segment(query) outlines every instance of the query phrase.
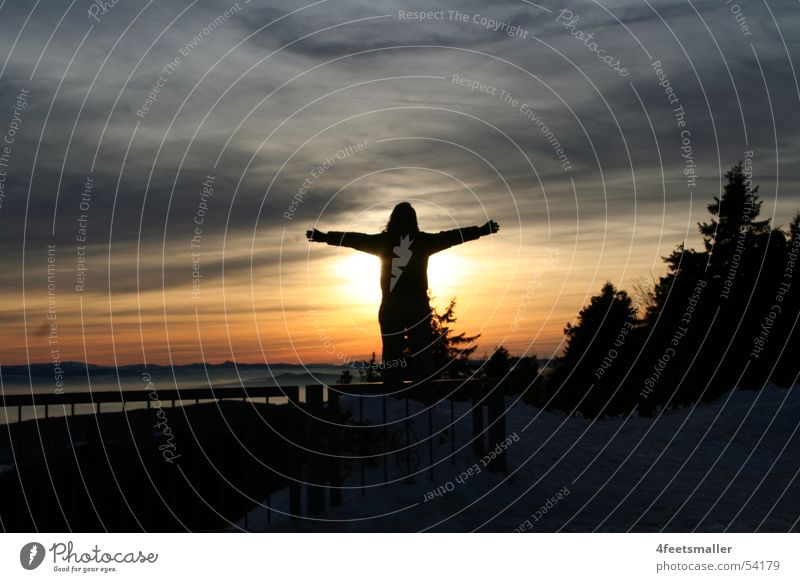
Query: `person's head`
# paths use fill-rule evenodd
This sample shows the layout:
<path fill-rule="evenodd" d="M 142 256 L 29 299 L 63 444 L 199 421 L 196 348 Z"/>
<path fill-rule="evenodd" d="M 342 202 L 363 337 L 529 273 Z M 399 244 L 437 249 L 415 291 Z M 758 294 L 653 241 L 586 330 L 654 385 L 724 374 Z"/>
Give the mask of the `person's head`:
<path fill-rule="evenodd" d="M 386 232 L 393 234 L 402 235 L 415 233 L 419 232 L 416 212 L 409 202 L 403 202 L 396 205 L 391 213 L 389 221 L 386 226 Z"/>

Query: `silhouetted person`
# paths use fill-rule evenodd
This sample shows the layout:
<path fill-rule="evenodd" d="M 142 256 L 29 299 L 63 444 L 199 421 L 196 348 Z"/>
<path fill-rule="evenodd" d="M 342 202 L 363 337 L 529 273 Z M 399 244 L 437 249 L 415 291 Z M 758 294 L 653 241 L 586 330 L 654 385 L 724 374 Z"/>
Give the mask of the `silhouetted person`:
<path fill-rule="evenodd" d="M 491 220 L 480 227 L 475 226 L 433 233 L 419 231 L 416 213 L 410 203 L 404 202 L 395 206 L 384 231 L 377 234 L 367 234 L 352 232 L 321 232 L 315 229 L 306 232 L 309 241 L 324 242 L 330 245 L 345 246 L 380 257 L 382 299 L 379 311 L 379 321 L 383 345 L 383 377 L 386 384 L 397 385 L 402 380 L 401 369 L 407 365 L 403 355 L 404 335 L 408 338 L 410 360 L 408 366 L 415 381 L 428 378 L 432 370 L 429 348 L 433 342 L 431 320 L 432 314 L 427 292 L 428 288 L 427 269 L 429 256 L 455 245 L 495 233 L 499 230 L 498 224 Z"/>

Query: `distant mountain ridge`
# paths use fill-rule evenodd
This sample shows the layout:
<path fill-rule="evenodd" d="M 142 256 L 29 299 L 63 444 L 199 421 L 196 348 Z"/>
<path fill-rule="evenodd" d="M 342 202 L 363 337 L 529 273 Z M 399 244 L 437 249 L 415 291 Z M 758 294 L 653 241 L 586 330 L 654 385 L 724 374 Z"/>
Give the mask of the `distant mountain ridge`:
<path fill-rule="evenodd" d="M 266 371 L 279 369 L 285 373 L 289 373 L 296 370 L 299 375 L 310 369 L 327 368 L 346 369 L 341 365 L 320 363 L 302 365 L 285 363 L 267 364 L 238 363 L 231 361 L 227 361 L 218 364 L 206 363 L 195 363 L 171 366 L 158 364 L 132 364 L 115 367 L 111 366 L 91 364 L 77 361 L 69 361 L 60 363 L 63 374 L 68 377 L 85 376 L 87 372 L 93 376 L 121 374 L 126 376 L 139 375 L 145 372 L 160 372 L 173 370 L 177 372 L 190 372 L 195 371 L 237 369 L 251 371 L 261 370 Z M 53 373 L 53 363 L 35 363 L 28 365 L 7 365 L 0 368 L 3 376 L 27 376 L 29 372 L 32 377 L 50 377 Z"/>
<path fill-rule="evenodd" d="M 325 363 L 296 364 L 284 363 L 267 364 L 261 363 L 241 363 L 230 361 L 219 363 L 204 363 L 200 362 L 173 366 L 160 364 L 129 364 L 116 367 L 73 361 L 60 362 L 61 371 L 65 379 L 77 379 L 86 376 L 87 372 L 94 377 L 119 375 L 123 377 L 139 376 L 145 372 L 155 373 L 174 372 L 194 372 L 236 370 L 247 372 L 260 372 L 275 377 L 305 376 L 311 373 L 317 374 L 322 369 L 339 372 L 349 370 L 357 382 L 359 366 Z M 51 362 L 11 365 L 0 365 L 0 375 L 10 380 L 28 377 L 29 372 L 32 378 L 52 378 L 54 366 Z M 470 360 L 471 366 L 477 370 L 486 360 Z M 540 359 L 540 366 L 544 367 L 549 362 Z"/>

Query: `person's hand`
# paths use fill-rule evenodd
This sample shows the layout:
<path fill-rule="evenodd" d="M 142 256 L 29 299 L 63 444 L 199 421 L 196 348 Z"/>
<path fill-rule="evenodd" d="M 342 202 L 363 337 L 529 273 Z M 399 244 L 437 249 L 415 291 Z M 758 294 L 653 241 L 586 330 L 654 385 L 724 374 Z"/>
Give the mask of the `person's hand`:
<path fill-rule="evenodd" d="M 484 236 L 492 234 L 497 233 L 499 229 L 498 223 L 492 220 L 491 220 L 479 228 L 481 236 Z"/>
<path fill-rule="evenodd" d="M 327 234 L 316 229 L 306 231 L 307 238 L 311 242 L 327 242 Z"/>

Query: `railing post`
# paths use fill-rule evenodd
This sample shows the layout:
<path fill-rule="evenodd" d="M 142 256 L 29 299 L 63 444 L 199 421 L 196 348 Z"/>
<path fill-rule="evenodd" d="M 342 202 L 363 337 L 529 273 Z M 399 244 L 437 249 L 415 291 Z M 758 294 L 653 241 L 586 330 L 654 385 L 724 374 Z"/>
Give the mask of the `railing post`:
<path fill-rule="evenodd" d="M 339 426 L 340 421 L 339 406 L 340 393 L 328 387 L 328 420 L 331 424 L 328 425 L 327 431 L 327 451 L 330 455 L 329 460 L 330 506 L 341 506 L 342 500 L 342 492 L 341 488 L 342 480 L 342 476 L 340 452 L 341 442 L 340 438 L 341 430 Z"/>
<path fill-rule="evenodd" d="M 481 387 L 480 382 L 472 382 L 471 391 L 472 419 L 473 451 L 478 457 L 482 457 L 484 453 L 483 442 L 483 404 L 481 401 Z"/>
<path fill-rule="evenodd" d="M 389 458 L 389 442 L 387 418 L 387 397 L 385 394 L 381 397 L 382 403 L 382 421 L 383 425 L 382 429 L 383 451 L 384 451 L 383 458 L 384 487 L 387 487 L 388 479 L 389 470 L 388 472 Z"/>
<path fill-rule="evenodd" d="M 452 398 L 449 400 L 450 412 L 450 425 L 451 449 L 451 461 L 454 466 L 456 463 L 456 454 L 455 456 L 456 449 L 455 420 L 454 405 L 454 401 Z"/>
<path fill-rule="evenodd" d="M 287 422 L 288 442 L 287 446 L 288 458 L 289 490 L 289 511 L 292 519 L 296 519 L 302 513 L 301 494 L 301 470 L 302 462 L 300 450 L 302 429 L 299 423 L 303 421 L 299 408 L 299 389 L 296 385 L 284 389 L 289 401 L 287 405 Z"/>
<path fill-rule="evenodd" d="M 405 416 L 404 421 L 405 437 L 405 456 L 406 466 L 405 477 L 408 482 L 412 481 L 411 476 L 411 470 L 410 465 L 411 461 L 410 452 L 410 438 L 412 427 L 411 429 L 410 409 L 408 393 L 407 390 L 403 396 L 405 400 Z"/>
<path fill-rule="evenodd" d="M 432 403 L 428 410 L 428 431 L 429 453 L 429 476 L 431 481 L 435 480 L 434 479 L 434 459 L 433 426 L 433 407 L 436 405 Z"/>
<path fill-rule="evenodd" d="M 319 515 L 324 511 L 325 505 L 325 464 L 326 458 L 320 454 L 324 449 L 323 428 L 321 423 L 324 422 L 323 413 L 323 387 L 319 385 L 306 386 L 306 403 L 308 415 L 307 447 L 311 452 L 306 455 L 308 468 L 307 473 L 308 478 L 306 483 L 307 497 L 307 510 L 310 515 Z"/>
<path fill-rule="evenodd" d="M 364 395 L 362 394 L 358 396 L 359 400 L 359 417 L 358 438 L 357 440 L 359 453 L 362 457 L 359 461 L 360 471 L 361 491 L 362 495 L 366 494 L 365 485 L 365 460 L 363 456 L 365 447 L 364 442 L 364 406 L 363 408 Z"/>

